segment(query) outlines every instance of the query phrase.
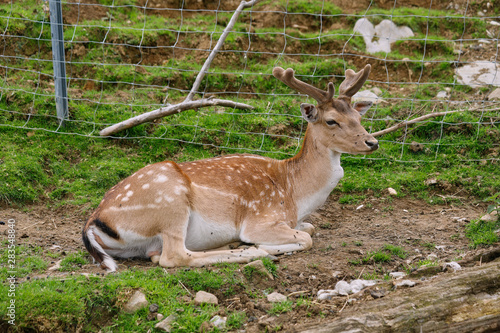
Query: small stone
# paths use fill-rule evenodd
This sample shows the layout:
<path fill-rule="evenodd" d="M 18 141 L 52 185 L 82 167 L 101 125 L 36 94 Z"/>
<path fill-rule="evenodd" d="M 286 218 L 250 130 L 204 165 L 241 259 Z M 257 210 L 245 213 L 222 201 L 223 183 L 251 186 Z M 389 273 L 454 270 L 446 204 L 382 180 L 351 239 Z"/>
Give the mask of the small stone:
<path fill-rule="evenodd" d="M 394 196 L 397 195 L 397 191 L 394 189 L 390 187 L 386 190 L 388 190 L 389 194 Z"/>
<path fill-rule="evenodd" d="M 436 254 L 432 253 L 427 256 L 427 260 L 434 261 L 436 261 L 438 257 Z"/>
<path fill-rule="evenodd" d="M 227 319 L 226 317 L 221 317 L 217 315 L 210 320 L 210 323 L 215 327 L 222 330 L 223 329 L 225 328 Z"/>
<path fill-rule="evenodd" d="M 286 296 L 276 292 L 273 292 L 267 296 L 267 300 L 272 303 L 281 302 L 283 302 L 287 300 L 287 298 Z"/>
<path fill-rule="evenodd" d="M 419 143 L 415 141 L 412 141 L 409 148 L 412 152 L 418 152 L 423 150 L 424 148 L 423 144 Z"/>
<path fill-rule="evenodd" d="M 216 305 L 218 304 L 218 300 L 216 296 L 210 293 L 203 291 L 198 291 L 194 299 L 194 303 L 197 305 L 206 304 L 212 304 Z"/>
<path fill-rule="evenodd" d="M 274 280 L 274 278 L 266 268 L 264 265 L 262 260 L 255 260 L 243 266 L 243 269 L 245 269 L 245 267 L 252 267 L 253 270 L 258 274 L 265 276 L 271 280 Z"/>
<path fill-rule="evenodd" d="M 133 313 L 140 309 L 141 308 L 145 307 L 149 304 L 148 303 L 145 296 L 142 292 L 138 291 L 136 291 L 131 298 L 128 303 L 124 305 L 124 311 L 128 313 Z"/>
<path fill-rule="evenodd" d="M 149 306 L 149 310 L 151 313 L 155 313 L 158 312 L 159 306 L 158 304 L 154 303 Z"/>
<path fill-rule="evenodd" d="M 173 314 L 155 325 L 155 328 L 162 330 L 166 332 L 171 332 L 172 330 L 172 325 L 177 319 L 177 315 Z"/>
<path fill-rule="evenodd" d="M 427 179 L 425 182 L 426 186 L 427 184 L 428 186 L 437 184 L 439 182 L 434 178 L 429 178 L 431 179 Z"/>
<path fill-rule="evenodd" d="M 164 316 L 163 314 L 159 313 L 156 314 L 156 319 L 159 321 L 163 320 Z"/>
<path fill-rule="evenodd" d="M 332 276 L 335 278 L 339 278 L 342 274 L 342 272 L 338 271 L 334 271 L 333 273 L 332 271 Z"/>
<path fill-rule="evenodd" d="M 438 250 L 442 251 L 447 247 L 444 245 L 437 245 L 434 247 Z"/>
<path fill-rule="evenodd" d="M 370 293 L 371 296 L 375 299 L 381 298 L 385 296 L 385 292 L 381 291 L 373 290 L 371 290 Z"/>
<path fill-rule="evenodd" d="M 498 218 L 498 214 L 497 211 L 491 211 L 493 212 L 483 215 L 480 219 L 481 221 L 486 222 L 496 222 Z"/>
<path fill-rule="evenodd" d="M 404 280 L 395 284 L 398 287 L 411 287 L 415 286 L 416 283 L 414 281 L 408 280 Z"/>
<path fill-rule="evenodd" d="M 393 272 L 389 273 L 389 275 L 390 276 L 395 279 L 397 280 L 398 279 L 402 279 L 405 275 L 406 277 L 406 273 L 404 272 Z"/>
<path fill-rule="evenodd" d="M 456 262 L 452 261 L 454 262 L 445 263 L 443 270 L 447 271 L 451 269 L 452 270 L 454 271 L 461 270 L 461 266 Z"/>
<path fill-rule="evenodd" d="M 495 90 L 491 92 L 488 96 L 488 100 L 500 100 L 500 88 L 496 88 Z"/>
<path fill-rule="evenodd" d="M 446 99 L 448 97 L 448 93 L 445 91 L 439 91 L 436 96 L 436 98 L 441 99 Z"/>

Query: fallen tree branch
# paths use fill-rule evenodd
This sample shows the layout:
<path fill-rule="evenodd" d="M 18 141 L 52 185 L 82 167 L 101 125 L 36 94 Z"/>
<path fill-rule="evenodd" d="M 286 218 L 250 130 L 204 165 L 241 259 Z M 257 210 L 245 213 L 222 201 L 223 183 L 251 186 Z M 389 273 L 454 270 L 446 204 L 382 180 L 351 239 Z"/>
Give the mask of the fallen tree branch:
<path fill-rule="evenodd" d="M 214 99 L 201 99 L 201 100 L 182 102 L 183 103 L 168 106 L 134 117 L 108 127 L 100 131 L 100 136 L 109 136 L 120 131 L 163 117 L 181 112 L 186 110 L 199 108 L 209 106 L 218 106 L 231 107 L 239 109 L 253 109 L 253 107 L 249 105 L 228 100 Z"/>
<path fill-rule="evenodd" d="M 454 113 L 463 112 L 474 112 L 481 111 L 485 112 L 492 111 L 496 111 L 500 110 L 500 108 L 476 108 L 457 110 L 442 112 L 432 113 L 406 121 L 401 122 L 388 128 L 372 133 L 373 136 L 376 137 L 389 133 L 393 132 L 403 127 L 429 119 Z"/>
<path fill-rule="evenodd" d="M 100 131 L 100 136 L 109 136 L 120 131 L 163 117 L 178 113 L 186 110 L 215 105 L 240 109 L 253 109 L 253 107 L 247 104 L 234 102 L 229 100 L 213 99 L 204 99 L 193 101 L 191 100 L 197 92 L 200 85 L 207 71 L 216 55 L 222 46 L 227 36 L 231 31 L 239 16 L 243 10 L 256 4 L 259 0 L 244 1 L 243 0 L 237 8 L 214 48 L 210 53 L 202 68 L 198 74 L 190 92 L 183 102 L 173 105 L 166 106 L 126 120 L 108 127 Z"/>
<path fill-rule="evenodd" d="M 251 1 L 242 1 L 238 7 L 235 11 L 231 19 L 226 27 L 223 32 L 217 43 L 202 67 L 196 79 L 190 92 L 186 98 L 185 102 L 192 100 L 193 96 L 197 91 L 200 85 L 203 78 L 211 64 L 217 53 L 222 46 L 228 34 L 229 34 L 237 20 L 240 14 L 244 9 L 252 6 L 261 0 L 255 0 Z"/>

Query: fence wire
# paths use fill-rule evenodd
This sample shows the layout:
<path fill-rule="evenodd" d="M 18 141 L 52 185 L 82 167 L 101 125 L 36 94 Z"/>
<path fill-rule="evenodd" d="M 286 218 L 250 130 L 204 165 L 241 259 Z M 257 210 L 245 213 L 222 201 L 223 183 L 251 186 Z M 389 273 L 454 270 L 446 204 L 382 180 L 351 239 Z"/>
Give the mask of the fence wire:
<path fill-rule="evenodd" d="M 376 102 L 365 117 L 363 125 L 372 132 L 433 112 L 466 109 L 471 111 L 446 115 L 421 122 L 380 137 L 383 150 L 371 159 L 387 159 L 406 162 L 434 162 L 440 154 L 452 151 L 463 155 L 464 160 L 499 160 L 500 88 L 499 44 L 500 32 L 499 1 L 477 3 L 463 0 L 450 2 L 406 0 L 378 2 L 362 1 L 346 5 L 346 1 L 280 0 L 264 0 L 243 12 L 204 78 L 196 98 L 213 96 L 253 105 L 252 111 L 215 107 L 189 111 L 115 134 L 118 139 L 156 139 L 203 145 L 223 150 L 286 156 L 296 154 L 307 124 L 300 118 L 299 104 L 312 100 L 287 88 L 272 76 L 273 66 L 293 67 L 299 79 L 323 88 L 331 80 L 338 87 L 347 68 L 358 70 L 370 62 L 373 68 L 362 97 Z M 48 2 L 39 0 L 11 1 L 1 0 L 0 7 L 1 52 L 0 57 L 0 126 L 5 127 L 46 131 L 68 135 L 99 137 L 99 131 L 110 125 L 166 105 L 181 102 L 189 92 L 196 76 L 240 1 L 136 0 L 100 0 L 62 1 L 69 115 L 64 127 L 57 122 Z M 483 144 L 482 151 L 471 155 L 460 151 Z"/>

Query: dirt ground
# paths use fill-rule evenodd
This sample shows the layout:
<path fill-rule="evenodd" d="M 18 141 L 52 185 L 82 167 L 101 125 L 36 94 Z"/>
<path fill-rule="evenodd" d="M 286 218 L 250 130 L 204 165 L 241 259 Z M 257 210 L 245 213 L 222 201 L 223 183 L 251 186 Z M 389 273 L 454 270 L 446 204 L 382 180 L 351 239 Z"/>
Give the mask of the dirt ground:
<path fill-rule="evenodd" d="M 384 273 L 404 271 L 404 267 L 413 266 L 433 253 L 440 263 L 468 259 L 489 249 L 471 250 L 468 246 L 468 241 L 464 236 L 464 227 L 467 222 L 483 215 L 486 209 L 485 205 L 465 198 L 447 205 L 433 205 L 420 200 L 393 197 L 388 194 L 380 197 L 371 196 L 355 204 L 343 205 L 338 203 L 339 193 L 333 193 L 325 205 L 308 219 L 316 228 L 313 238 L 314 244 L 311 250 L 278 257 L 278 280 L 253 280 L 249 282 L 255 291 L 277 291 L 292 298 L 304 295 L 313 301 L 306 309 L 298 307 L 290 312 L 276 317 L 266 314 L 271 306 L 266 300 L 254 300 L 243 290 L 235 296 L 227 297 L 221 292 L 217 294 L 223 315 L 227 309 L 246 311 L 248 320 L 246 330 L 250 332 L 279 327 L 285 331 L 292 330 L 295 325 L 312 324 L 337 317 L 340 309 L 352 306 L 345 302 L 345 297 L 338 297 L 328 301 L 316 301 L 316 295 L 319 289 L 333 289 L 339 280 L 351 281 L 366 274 L 377 274 L 381 277 Z M 54 210 L 39 205 L 26 207 L 23 211 L 6 207 L 0 210 L 0 220 L 16 219 L 19 243 L 29 246 L 40 246 L 45 254 L 49 252 L 62 252 L 62 257 L 79 250 L 85 251 L 81 239 L 81 229 L 87 216 L 77 211 L 61 208 Z M 356 265 L 351 262 L 365 257 L 367 253 L 381 248 L 386 244 L 402 246 L 410 255 L 404 260 L 394 256 L 390 262 Z M 30 278 L 37 278 L 86 273 L 104 273 L 90 262 L 71 274 L 48 270 Z M 144 259 L 118 260 L 120 272 L 135 267 L 143 270 L 154 266 Z M 0 225 L 0 233 L 5 234 L 8 225 Z M 444 274 L 439 269 L 432 274 Z M 18 282 L 24 282 L 28 277 L 23 277 Z M 55 265 L 53 261 L 49 268 Z"/>

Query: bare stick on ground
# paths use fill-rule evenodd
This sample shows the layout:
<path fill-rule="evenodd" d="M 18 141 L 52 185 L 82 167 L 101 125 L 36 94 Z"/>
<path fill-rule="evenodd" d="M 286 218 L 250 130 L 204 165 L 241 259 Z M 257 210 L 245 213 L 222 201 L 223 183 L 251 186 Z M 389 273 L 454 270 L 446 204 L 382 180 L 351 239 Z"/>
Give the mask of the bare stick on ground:
<path fill-rule="evenodd" d="M 100 136 L 109 136 L 120 131 L 163 117 L 178 113 L 187 110 L 210 106 L 219 106 L 230 107 L 240 109 L 254 109 L 249 105 L 228 100 L 214 99 L 208 99 L 204 98 L 196 101 L 191 101 L 197 92 L 200 85 L 213 60 L 223 44 L 227 36 L 231 31 L 239 16 L 243 10 L 256 4 L 259 0 L 253 0 L 251 1 L 242 1 L 234 13 L 230 21 L 224 30 L 216 45 L 209 55 L 198 75 L 189 94 L 184 101 L 178 104 L 168 106 L 155 110 L 146 113 L 126 120 L 108 127 L 100 131 Z"/>

